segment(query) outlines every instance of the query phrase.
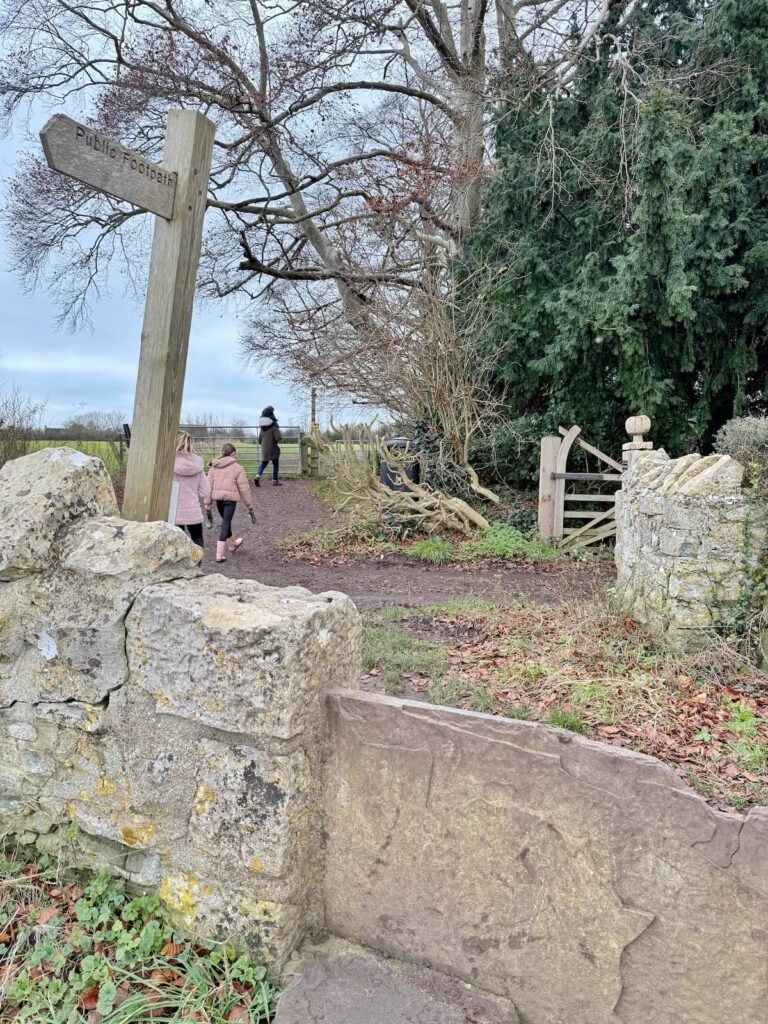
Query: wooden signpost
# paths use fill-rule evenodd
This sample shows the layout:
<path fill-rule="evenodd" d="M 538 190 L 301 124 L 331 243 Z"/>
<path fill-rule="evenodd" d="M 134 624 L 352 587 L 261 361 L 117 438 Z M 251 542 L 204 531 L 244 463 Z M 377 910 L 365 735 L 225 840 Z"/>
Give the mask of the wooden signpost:
<path fill-rule="evenodd" d="M 169 512 L 176 437 L 179 423 L 197 270 L 199 261 L 215 125 L 196 111 L 170 110 L 162 166 L 155 163 L 61 114 L 51 118 L 40 133 L 47 161 L 53 169 L 157 215 L 153 236 L 123 509 L 124 518 L 140 521 L 167 520 Z"/>

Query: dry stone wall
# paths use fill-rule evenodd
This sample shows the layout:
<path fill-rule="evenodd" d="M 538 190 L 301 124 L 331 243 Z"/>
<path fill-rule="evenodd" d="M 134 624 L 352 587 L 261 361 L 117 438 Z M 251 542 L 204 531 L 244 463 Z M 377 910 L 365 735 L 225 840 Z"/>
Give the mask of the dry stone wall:
<path fill-rule="evenodd" d="M 626 473 L 616 502 L 617 534 L 615 554 L 618 592 L 632 614 L 640 620 L 694 642 L 698 632 L 726 622 L 749 592 L 751 571 L 760 564 L 766 542 L 766 529 L 742 486 L 743 468 L 729 456 L 692 454 L 672 460 L 663 451 L 641 454 Z"/>
<path fill-rule="evenodd" d="M 331 754 L 326 791 L 327 860 L 325 881 L 326 923 L 332 933 L 406 960 L 429 965 L 512 1000 L 526 1024 L 761 1024 L 768 1005 L 768 808 L 757 808 L 747 816 L 719 814 L 685 786 L 670 769 L 650 757 L 599 744 L 556 729 L 374 695 L 337 692 L 330 697 Z"/>
<path fill-rule="evenodd" d="M 48 449 L 6 465 L 0 472 L 0 810 L 3 826 L 43 849 L 60 849 L 65 826 L 76 823 L 76 859 L 94 866 L 107 866 L 140 886 L 154 887 L 183 924 L 201 933 L 243 941 L 273 962 L 282 963 L 304 934 L 321 923 L 322 811 L 321 789 L 326 737 L 324 696 L 329 687 L 356 685 L 360 633 L 359 616 L 343 594 L 313 595 L 300 588 L 277 589 L 199 572 L 200 551 L 180 530 L 163 523 L 138 524 L 119 519 L 110 480 L 101 462 L 68 449 Z"/>

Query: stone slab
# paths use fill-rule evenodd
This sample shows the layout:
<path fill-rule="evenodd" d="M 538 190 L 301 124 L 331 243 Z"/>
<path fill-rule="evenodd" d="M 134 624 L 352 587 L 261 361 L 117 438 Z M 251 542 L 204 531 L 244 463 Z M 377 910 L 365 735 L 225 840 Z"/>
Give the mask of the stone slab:
<path fill-rule="evenodd" d="M 326 926 L 331 933 L 410 961 L 430 965 L 510 999 L 530 1024 L 724 1024 L 758 1024 L 768 1003 L 768 966 L 765 922 L 768 918 L 768 888 L 765 881 L 764 814 L 728 815 L 717 812 L 659 761 L 534 723 L 519 722 L 368 694 L 332 693 L 329 698 L 331 753 L 326 780 Z"/>
<path fill-rule="evenodd" d="M 290 962 L 285 974 L 291 981 L 279 1000 L 274 1024 L 518 1024 L 519 1019 L 514 1007 L 508 1002 L 477 991 L 471 986 L 429 969 L 378 956 L 369 950 L 336 940 L 330 940 L 321 946 L 308 948 Z"/>

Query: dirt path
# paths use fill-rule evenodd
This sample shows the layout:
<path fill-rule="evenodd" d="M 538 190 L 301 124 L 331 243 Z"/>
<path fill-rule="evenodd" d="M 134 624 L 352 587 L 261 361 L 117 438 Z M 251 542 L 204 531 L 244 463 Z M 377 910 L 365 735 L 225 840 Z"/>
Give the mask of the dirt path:
<path fill-rule="evenodd" d="M 336 556 L 315 563 L 285 556 L 276 546 L 278 540 L 319 527 L 333 528 L 335 522 L 327 506 L 313 495 L 308 480 L 288 480 L 278 489 L 267 482 L 253 491 L 258 523 L 253 527 L 243 506 L 239 503 L 234 523 L 236 534 L 244 537 L 243 547 L 223 564 L 216 564 L 214 558 L 217 521 L 213 531 L 206 531 L 205 572 L 218 572 L 234 578 L 250 578 L 275 586 L 302 585 L 313 591 L 336 590 L 349 594 L 359 606 L 376 607 L 395 605 L 410 606 L 441 603 L 463 597 L 476 597 L 501 601 L 528 597 L 541 603 L 556 603 L 578 594 L 582 598 L 611 575 L 610 566 L 580 565 L 567 561 L 537 565 L 508 565 L 437 567 L 422 564 L 400 554 Z"/>

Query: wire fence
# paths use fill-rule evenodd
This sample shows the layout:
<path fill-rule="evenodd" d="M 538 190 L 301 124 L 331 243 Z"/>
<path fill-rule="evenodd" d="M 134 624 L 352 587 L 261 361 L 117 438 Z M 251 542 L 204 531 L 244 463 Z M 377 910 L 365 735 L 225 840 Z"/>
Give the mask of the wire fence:
<path fill-rule="evenodd" d="M 226 443 L 234 444 L 237 459 L 243 466 L 249 478 L 254 477 L 261 463 L 261 451 L 258 437 L 260 428 L 256 426 L 182 426 L 192 437 L 194 450 L 203 460 L 206 472 L 211 461 L 220 455 L 222 446 Z M 25 441 L 23 455 L 47 447 L 70 447 L 86 454 L 100 458 L 113 478 L 120 479 L 127 465 L 129 444 L 121 434 L 101 438 L 49 437 Z M 296 426 L 280 426 L 281 436 L 280 474 L 287 477 L 309 474 L 311 465 L 309 454 L 310 436 Z M 325 441 L 325 452 L 320 454 L 316 463 L 317 475 L 323 478 L 333 474 L 334 454 L 341 455 L 347 445 L 341 440 Z M 358 459 L 370 456 L 373 447 L 369 438 L 360 438 L 350 443 Z"/>
<path fill-rule="evenodd" d="M 244 468 L 250 479 L 254 477 L 261 463 L 261 449 L 258 440 L 259 426 L 217 427 L 199 427 L 191 426 L 185 428 L 192 438 L 195 452 L 200 455 L 207 470 L 210 461 L 220 455 L 223 444 L 230 443 L 235 447 L 237 460 Z M 300 476 L 302 472 L 301 446 L 302 432 L 298 426 L 280 426 L 280 474 L 286 476 Z"/>

